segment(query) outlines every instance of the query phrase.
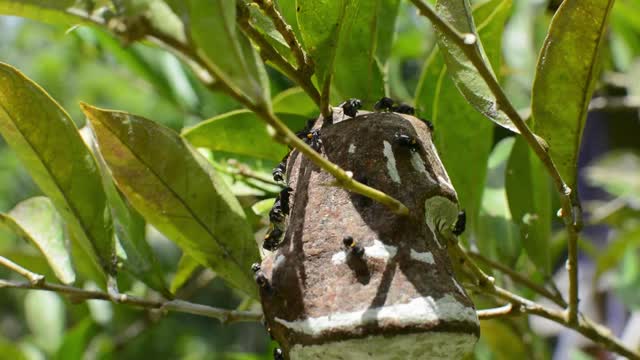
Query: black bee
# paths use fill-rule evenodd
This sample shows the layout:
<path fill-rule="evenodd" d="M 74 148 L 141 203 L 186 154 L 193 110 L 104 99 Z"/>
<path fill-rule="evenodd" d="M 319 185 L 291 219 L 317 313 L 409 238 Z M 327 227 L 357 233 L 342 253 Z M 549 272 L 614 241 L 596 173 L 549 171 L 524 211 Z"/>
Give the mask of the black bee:
<path fill-rule="evenodd" d="M 466 225 L 466 212 L 463 210 L 458 213 L 458 217 L 456 222 L 452 231 L 454 235 L 459 236 L 465 231 Z"/>
<path fill-rule="evenodd" d="M 273 352 L 273 356 L 274 360 L 284 360 L 284 356 L 283 351 L 279 348 L 275 348 Z"/>
<path fill-rule="evenodd" d="M 254 274 L 254 279 L 259 287 L 270 293 L 272 292 L 272 288 L 268 280 L 265 275 L 261 270 L 261 267 L 259 263 L 256 263 L 252 264 L 251 269 Z"/>
<path fill-rule="evenodd" d="M 404 114 L 413 115 L 415 114 L 415 110 L 414 107 L 404 103 L 397 106 L 392 107 L 392 111 L 395 112 Z"/>
<path fill-rule="evenodd" d="M 263 243 L 263 248 L 270 251 L 273 251 L 277 249 L 281 239 L 283 235 L 283 231 L 277 227 L 274 227 L 265 235 Z"/>
<path fill-rule="evenodd" d="M 314 150 L 319 151 L 322 144 L 322 141 L 320 137 L 320 129 L 313 129 L 306 133 L 303 138 L 307 144 L 309 144 Z"/>
<path fill-rule="evenodd" d="M 374 107 L 375 111 L 391 111 L 394 103 L 393 99 L 387 97 L 383 97 L 378 101 L 374 104 Z"/>
<path fill-rule="evenodd" d="M 274 181 L 279 182 L 284 182 L 284 176 L 286 172 L 286 164 L 290 153 L 288 153 L 281 161 L 276 168 L 273 169 L 272 174 Z"/>
<path fill-rule="evenodd" d="M 432 122 L 428 120 L 421 118 L 419 119 L 426 123 L 427 126 L 430 130 L 432 133 L 434 130 L 434 126 Z"/>
<path fill-rule="evenodd" d="M 420 146 L 415 138 L 408 135 L 400 134 L 395 133 L 395 142 L 400 145 L 404 147 L 408 147 L 411 151 L 415 151 L 419 150 Z"/>
<path fill-rule="evenodd" d="M 289 200 L 290 194 L 293 189 L 289 187 L 287 187 L 281 191 L 277 197 L 272 208 L 269 213 L 270 222 L 276 225 L 280 225 L 284 220 L 286 215 L 288 215 L 290 210 L 289 205 Z"/>
<path fill-rule="evenodd" d="M 351 98 L 344 102 L 340 105 L 343 109 L 343 113 L 351 117 L 355 117 L 357 114 L 357 112 L 362 106 L 361 100 L 355 98 Z"/>
<path fill-rule="evenodd" d="M 361 245 L 357 244 L 351 236 L 345 236 L 343 239 L 343 243 L 345 250 L 349 253 L 347 254 L 355 256 L 359 258 L 360 258 L 364 255 L 365 251 L 365 250 Z"/>

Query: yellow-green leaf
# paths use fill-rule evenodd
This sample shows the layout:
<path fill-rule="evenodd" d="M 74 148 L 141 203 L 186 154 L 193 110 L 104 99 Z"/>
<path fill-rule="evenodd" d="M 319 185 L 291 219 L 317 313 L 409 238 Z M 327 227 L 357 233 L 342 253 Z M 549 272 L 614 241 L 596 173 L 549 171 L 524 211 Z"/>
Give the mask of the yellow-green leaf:
<path fill-rule="evenodd" d="M 251 295 L 256 297 L 256 288 L 249 266 L 259 258 L 256 244 L 242 208 L 227 186 L 214 171 L 209 162 L 183 140 L 177 133 L 150 120 L 123 112 L 109 111 L 82 104 L 82 108 L 87 117 L 96 136 L 100 151 L 111 171 L 117 186 L 136 210 L 142 214 L 146 220 L 174 241 L 187 253 L 203 265 L 209 267 L 231 284 Z"/>

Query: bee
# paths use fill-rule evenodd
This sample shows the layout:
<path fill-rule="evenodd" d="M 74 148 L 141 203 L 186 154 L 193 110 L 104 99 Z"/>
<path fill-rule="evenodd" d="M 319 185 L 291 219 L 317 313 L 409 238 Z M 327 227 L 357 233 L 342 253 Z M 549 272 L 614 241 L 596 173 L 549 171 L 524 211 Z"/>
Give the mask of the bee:
<path fill-rule="evenodd" d="M 343 244 L 345 249 L 348 253 L 348 255 L 352 255 L 358 258 L 362 258 L 364 256 L 365 250 L 361 245 L 357 244 L 351 236 L 345 236 L 343 239 Z"/>
<path fill-rule="evenodd" d="M 319 151 L 322 144 L 322 141 L 320 137 L 320 129 L 314 129 L 309 131 L 305 134 L 303 139 L 304 139 L 306 143 L 310 145 L 314 150 Z"/>
<path fill-rule="evenodd" d="M 360 100 L 356 98 L 351 98 L 339 105 L 343 110 L 343 113 L 351 117 L 355 117 L 357 114 L 357 112 L 362 106 L 361 100 Z"/>
<path fill-rule="evenodd" d="M 269 293 L 273 292 L 272 291 L 272 288 L 268 280 L 265 275 L 261 270 L 261 267 L 259 263 L 256 263 L 252 264 L 251 269 L 254 274 L 254 279 L 260 288 L 263 289 Z"/>
<path fill-rule="evenodd" d="M 414 137 L 407 135 L 395 133 L 395 142 L 401 146 L 406 147 L 408 147 L 411 151 L 415 152 L 415 151 L 419 150 L 420 146 L 417 140 Z"/>
<path fill-rule="evenodd" d="M 458 214 L 457 220 L 453 228 L 452 233 L 457 236 L 459 236 L 465 231 L 466 225 L 466 214 L 465 210 L 461 210 Z"/>
<path fill-rule="evenodd" d="M 381 99 L 374 104 L 374 110 L 379 112 L 380 111 L 391 111 L 393 107 L 394 101 L 393 99 L 386 97 L 382 97 Z"/>
<path fill-rule="evenodd" d="M 274 360 L 284 360 L 284 355 L 282 349 L 278 348 L 275 348 L 273 351 L 273 356 Z"/>
<path fill-rule="evenodd" d="M 428 120 L 421 118 L 419 119 L 426 123 L 427 126 L 432 133 L 434 130 L 434 126 L 432 122 Z"/>
<path fill-rule="evenodd" d="M 286 164 L 290 153 L 288 153 L 281 161 L 276 168 L 273 169 L 272 174 L 274 181 L 279 182 L 284 182 L 284 178 L 286 171 Z"/>
<path fill-rule="evenodd" d="M 283 231 L 277 227 L 272 227 L 270 231 L 268 231 L 264 238 L 263 245 L 264 250 L 273 251 L 277 249 L 280 243 L 280 241 L 283 235 Z"/>
<path fill-rule="evenodd" d="M 415 110 L 414 107 L 404 103 L 397 106 L 392 107 L 392 111 L 395 112 L 403 114 L 413 115 L 415 114 Z"/>

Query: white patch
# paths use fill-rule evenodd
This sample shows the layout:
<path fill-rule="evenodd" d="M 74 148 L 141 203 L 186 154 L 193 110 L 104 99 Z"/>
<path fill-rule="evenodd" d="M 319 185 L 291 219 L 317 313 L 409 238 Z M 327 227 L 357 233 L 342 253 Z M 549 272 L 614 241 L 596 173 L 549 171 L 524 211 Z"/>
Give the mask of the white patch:
<path fill-rule="evenodd" d="M 418 252 L 413 249 L 411 249 L 410 255 L 412 259 L 426 263 L 432 264 L 436 264 L 433 256 L 431 252 Z"/>
<path fill-rule="evenodd" d="M 442 185 L 443 185 L 448 189 L 455 193 L 455 190 L 452 185 L 448 180 L 443 178 L 442 176 L 438 176 L 438 182 Z"/>
<path fill-rule="evenodd" d="M 386 245 L 377 239 L 373 241 L 373 245 L 364 248 L 366 257 L 380 259 L 385 260 L 389 260 L 393 258 L 397 254 L 397 250 L 396 246 Z M 336 265 L 343 264 L 346 262 L 346 251 L 341 251 L 336 253 L 332 257 L 332 263 Z"/>
<path fill-rule="evenodd" d="M 438 235 L 442 233 L 444 230 L 452 228 L 457 220 L 458 216 L 458 205 L 447 198 L 440 196 L 435 196 L 427 199 L 425 202 L 425 221 L 431 231 L 436 242 L 441 249 L 443 247 L 438 240 Z"/>
<path fill-rule="evenodd" d="M 282 265 L 283 265 L 286 260 L 285 256 L 281 254 L 279 254 L 275 259 L 273 265 L 273 269 L 275 269 Z"/>
<path fill-rule="evenodd" d="M 418 152 L 411 152 L 411 163 L 414 169 L 419 172 L 425 175 L 429 181 L 430 180 L 433 184 L 437 183 L 436 181 L 427 170 L 425 166 L 425 164 L 420 155 Z"/>
<path fill-rule="evenodd" d="M 471 352 L 478 339 L 474 334 L 447 332 L 423 332 L 411 334 L 402 334 L 394 336 L 370 336 L 365 338 L 344 340 L 317 345 L 304 346 L 299 344 L 293 346 L 289 355 L 291 359 L 319 360 L 332 359 L 357 359 L 380 360 L 410 360 L 431 359 L 454 360 L 462 359 L 467 354 Z"/>
<path fill-rule="evenodd" d="M 375 324 L 382 326 L 386 323 L 403 326 L 411 326 L 435 323 L 442 321 L 449 322 L 456 321 L 479 324 L 478 318 L 474 309 L 466 306 L 457 301 L 451 294 L 447 294 L 436 301 L 430 296 L 415 298 L 408 303 L 391 305 L 375 308 L 369 308 L 359 311 L 344 313 L 334 313 L 327 316 L 316 317 L 293 321 L 287 321 L 276 317 L 275 321 L 296 332 L 312 336 L 321 336 L 324 332 L 337 330 L 346 331 L 362 325 Z"/>
<path fill-rule="evenodd" d="M 396 163 L 391 144 L 387 141 L 383 141 L 384 148 L 383 153 L 387 160 L 387 168 L 389 175 L 393 181 L 399 184 L 401 183 L 400 177 L 398 171 L 396 167 Z"/>
<path fill-rule="evenodd" d="M 461 285 L 457 282 L 455 278 L 452 278 L 454 283 L 454 284 L 458 290 L 462 295 L 466 296 L 466 292 L 465 294 L 464 290 Z"/>
<path fill-rule="evenodd" d="M 350 144 L 348 149 L 348 153 L 353 154 L 356 152 L 356 148 L 355 144 Z"/>

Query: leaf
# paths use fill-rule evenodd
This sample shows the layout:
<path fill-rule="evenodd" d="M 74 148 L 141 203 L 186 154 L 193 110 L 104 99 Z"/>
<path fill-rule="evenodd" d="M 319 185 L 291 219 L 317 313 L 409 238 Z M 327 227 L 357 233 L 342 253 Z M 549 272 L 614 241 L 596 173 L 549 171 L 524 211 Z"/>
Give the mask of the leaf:
<path fill-rule="evenodd" d="M 532 113 L 537 133 L 549 143 L 549 152 L 560 174 L 569 187 L 576 189 L 577 160 L 581 137 L 589 104 L 599 70 L 599 57 L 601 45 L 607 29 L 607 19 L 614 1 L 594 0 L 565 0 L 554 15 L 543 47 L 540 53 L 533 87 L 532 102 Z"/>
<path fill-rule="evenodd" d="M 21 237 L 35 245 L 46 259 L 58 279 L 65 284 L 70 284 L 74 282 L 76 277 L 71 261 L 69 252 L 65 244 L 64 225 L 60 216 L 49 199 L 45 197 L 34 197 L 20 203 L 7 214 L 0 214 L 0 222 Z"/>
<path fill-rule="evenodd" d="M 120 0 L 120 6 L 123 12 L 123 15 L 130 19 L 138 19 L 143 16 L 147 26 L 162 34 L 166 37 L 172 38 L 179 43 L 185 44 L 187 40 L 183 23 L 177 13 L 174 12 L 172 7 L 163 0 Z"/>
<path fill-rule="evenodd" d="M 258 119 L 255 113 L 247 110 L 236 110 L 204 121 L 183 131 L 182 136 L 195 146 L 208 148 L 214 151 L 223 151 L 228 153 L 245 155 L 257 158 L 279 161 L 286 155 L 289 150 L 286 146 L 276 142 L 269 135 L 265 123 Z M 308 118 L 304 116 L 291 114 L 276 114 L 289 127 L 295 131 L 304 127 Z"/>
<path fill-rule="evenodd" d="M 0 14 L 5 15 L 10 15 L 24 17 L 45 22 L 59 24 L 70 24 L 82 21 L 79 17 L 67 13 L 67 10 L 72 8 L 77 0 L 0 0 Z"/>
<path fill-rule="evenodd" d="M 181 257 L 177 267 L 176 273 L 171 283 L 170 288 L 171 293 L 174 294 L 180 289 L 188 282 L 191 277 L 200 266 L 200 265 L 194 258 L 187 254 L 183 254 Z"/>
<path fill-rule="evenodd" d="M 53 292 L 39 291 L 31 291 L 26 294 L 24 302 L 25 314 L 26 321 L 34 337 L 37 344 L 49 354 L 54 353 L 58 348 L 62 342 L 65 326 L 65 305 L 59 295 Z"/>
<path fill-rule="evenodd" d="M 56 354 L 53 358 L 57 360 L 74 359 L 82 359 L 86 349 L 89 347 L 89 342 L 93 336 L 97 333 L 97 328 L 90 317 L 85 317 L 72 328 L 66 331 L 64 335 L 63 341 Z"/>
<path fill-rule="evenodd" d="M 265 199 L 257 202 L 251 206 L 251 208 L 254 213 L 255 214 L 259 216 L 267 216 L 267 215 L 273 206 L 274 202 L 275 202 L 275 198 L 268 198 L 270 199 Z"/>
<path fill-rule="evenodd" d="M 116 188 L 108 168 L 99 151 L 97 144 L 89 127 L 85 126 L 80 132 L 88 146 L 96 156 L 102 175 L 102 179 L 114 221 L 115 232 L 121 251 L 117 251 L 116 254 L 121 262 L 124 269 L 153 289 L 168 298 L 172 296 L 168 290 L 164 279 L 164 275 L 154 254 L 146 239 L 145 222 L 142 216 L 123 198 Z"/>
<path fill-rule="evenodd" d="M 370 107 L 385 94 L 383 68 L 389 54 L 399 2 L 395 0 L 348 0 L 334 1 L 298 0 L 298 20 L 303 37 L 316 66 L 316 72 L 321 89 L 331 78 L 335 90 L 331 97 L 334 102 L 341 102 L 347 98 L 356 97 L 362 100 L 364 107 Z"/>
<path fill-rule="evenodd" d="M 10 65 L 0 63 L 0 132 L 28 170 L 36 183 L 51 200 L 70 230 L 72 241 L 77 241 L 87 257 L 95 273 L 102 273 L 102 268 L 108 273 L 115 273 L 115 265 L 112 261 L 114 243 L 111 219 L 105 194 L 96 162 L 92 155 L 83 142 L 74 124 L 65 111 L 36 84 Z"/>
<path fill-rule="evenodd" d="M 611 241 L 607 245 L 599 255 L 596 260 L 596 277 L 600 277 L 603 273 L 616 267 L 621 263 L 625 253 L 630 252 L 637 248 L 640 243 L 640 226 L 636 226 L 629 229 L 619 229 L 616 237 Z"/>
<path fill-rule="evenodd" d="M 514 145 L 507 165 L 506 178 L 506 188 L 510 211 L 516 224 L 518 224 L 522 235 L 521 241 L 531 260 L 543 274 L 550 275 L 551 267 L 550 254 L 549 250 L 551 238 L 551 223 L 552 219 L 551 198 L 551 187 L 550 180 L 543 165 L 537 157 L 530 149 L 523 138 L 519 136 Z"/>
<path fill-rule="evenodd" d="M 640 172 L 640 154 L 632 151 L 619 150 L 609 152 L 597 159 L 586 168 L 584 172 L 587 181 L 590 185 L 602 187 L 609 193 L 614 196 L 624 198 L 640 207 L 640 178 L 637 176 Z"/>
<path fill-rule="evenodd" d="M 431 120 L 435 125 L 434 141 L 444 165 L 458 194 L 461 207 L 467 211 L 469 235 L 475 230 L 477 219 L 481 204 L 482 193 L 487 169 L 486 165 L 493 141 L 493 126 L 478 113 L 457 90 L 453 80 L 448 76 L 443 56 L 439 48 L 434 48 L 426 63 L 416 91 L 415 102 L 419 115 Z M 478 15 L 477 22 L 483 25 L 479 30 L 480 38 L 486 43 L 491 62 L 496 66 L 500 65 L 501 33 L 495 29 L 502 29 L 509 12 L 509 0 L 493 0 L 476 9 Z M 495 11 L 484 11 L 487 9 L 495 9 Z"/>
<path fill-rule="evenodd" d="M 278 53 L 284 57 L 290 64 L 296 64 L 293 54 L 286 41 L 282 35 L 276 28 L 274 24 L 269 17 L 262 12 L 259 6 L 254 6 L 257 4 L 248 3 L 247 6 L 250 15 L 249 20 L 253 27 L 259 31 L 266 40 L 269 43 L 276 49 Z"/>
<path fill-rule="evenodd" d="M 236 2 L 227 0 L 188 0 L 189 6 L 190 31 L 194 41 L 210 61 L 212 66 L 219 70 L 220 80 L 235 87 L 256 104 L 269 104 L 269 83 L 263 63 L 252 46 L 236 26 Z"/>
<path fill-rule="evenodd" d="M 438 47 L 443 53 L 448 70 L 452 76 L 456 86 L 460 92 L 475 109 L 496 123 L 514 132 L 518 131 L 503 111 L 499 109 L 496 100 L 488 86 L 474 66 L 459 47 L 443 33 L 434 26 L 437 35 Z M 468 0 L 437 0 L 436 5 L 436 13 L 462 34 L 476 34 L 476 30 Z M 494 4 L 494 12 L 500 18 L 490 22 L 502 23 L 502 28 L 511 8 L 511 0 L 499 1 L 494 0 L 487 2 Z M 477 42 L 473 50 L 482 57 L 490 70 L 490 65 L 482 45 L 483 38 L 481 34 Z"/>
<path fill-rule="evenodd" d="M 508 203 L 505 188 L 505 172 L 508 158 L 514 144 L 514 137 L 504 139 L 497 143 L 489 158 L 487 179 L 482 199 L 482 206 L 479 215 L 477 237 L 477 243 L 481 253 L 494 259 L 498 259 L 510 266 L 515 264 L 521 252 L 522 245 L 520 240 L 518 227 L 513 222 Z"/>
<path fill-rule="evenodd" d="M 517 333 L 513 326 L 509 326 L 499 320 L 489 320 L 481 322 L 482 341 L 486 343 L 491 349 L 493 357 L 491 358 L 497 360 L 522 359 L 529 358 L 529 350 L 523 340 L 522 335 Z"/>
<path fill-rule="evenodd" d="M 126 113 L 99 109 L 82 103 L 82 109 L 89 119 L 101 152 L 112 173 L 117 186 L 134 208 L 142 214 L 146 220 L 175 242 L 187 253 L 203 265 L 209 267 L 229 283 L 255 297 L 256 289 L 249 267 L 258 257 L 257 247 L 241 206 L 207 161 L 171 130 L 147 119 Z"/>
<path fill-rule="evenodd" d="M 319 113 L 318 107 L 300 87 L 293 87 L 281 92 L 273 98 L 273 111 L 277 113 L 283 113 L 296 114 L 308 117 L 317 117 Z"/>

